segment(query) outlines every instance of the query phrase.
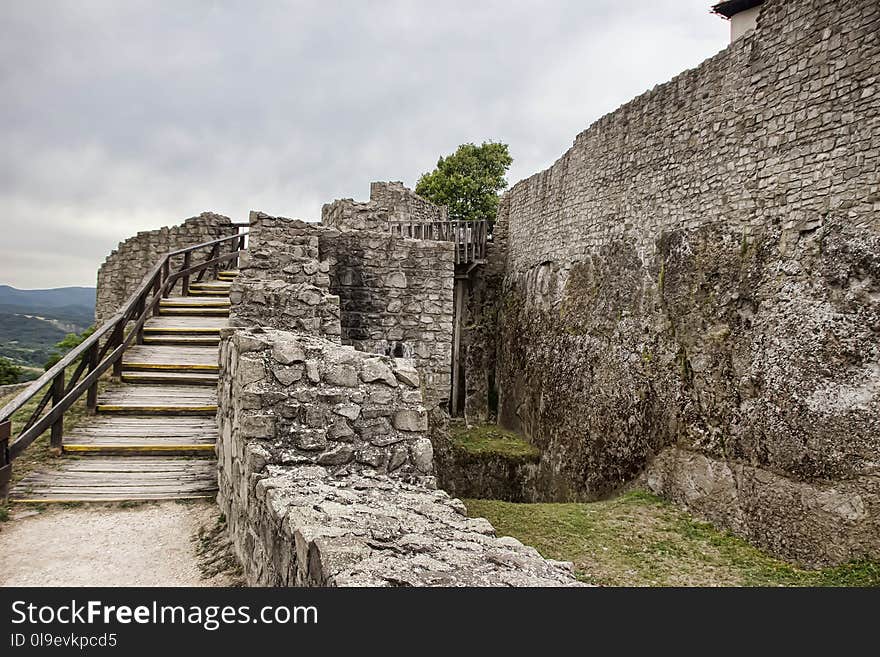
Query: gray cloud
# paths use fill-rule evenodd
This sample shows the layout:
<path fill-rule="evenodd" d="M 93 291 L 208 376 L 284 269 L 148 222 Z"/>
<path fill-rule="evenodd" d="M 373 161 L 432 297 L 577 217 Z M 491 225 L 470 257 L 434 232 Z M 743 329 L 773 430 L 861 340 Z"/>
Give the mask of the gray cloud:
<path fill-rule="evenodd" d="M 0 282 L 22 287 L 92 284 L 99 261 L 121 240 L 139 230 L 170 224 L 209 208 L 241 220 L 251 208 L 316 220 L 322 203 L 340 197 L 365 198 L 370 180 L 401 179 L 410 185 L 442 155 L 464 141 L 501 140 L 509 142 L 515 161 L 509 177 L 512 183 L 551 164 L 589 123 L 636 95 L 709 57 L 727 44 L 727 24 L 709 13 L 707 0 L 610 1 L 345 1 L 265 3 L 226 2 L 82 1 L 6 3 L 0 11 L 0 212 L 6 237 L 0 245 Z"/>

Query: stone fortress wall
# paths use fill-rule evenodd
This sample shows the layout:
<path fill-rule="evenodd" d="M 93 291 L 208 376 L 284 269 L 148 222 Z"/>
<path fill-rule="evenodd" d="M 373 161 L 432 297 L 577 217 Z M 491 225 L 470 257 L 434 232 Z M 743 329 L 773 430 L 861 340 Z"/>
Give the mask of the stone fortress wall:
<path fill-rule="evenodd" d="M 218 399 L 218 501 L 226 517 L 235 551 L 250 585 L 385 586 L 412 585 L 477 585 L 556 586 L 576 585 L 571 565 L 543 559 L 537 551 L 509 538 L 497 538 L 488 521 L 467 518 L 463 504 L 435 488 L 433 450 L 428 434 L 430 410 L 437 406 L 436 381 L 449 382 L 449 356 L 435 368 L 431 350 L 420 356 L 419 345 L 435 340 L 444 350 L 451 347 L 453 254 L 450 245 L 390 237 L 387 233 L 343 230 L 252 212 L 249 248 L 231 291 L 230 327 L 222 334 Z M 371 348 L 369 352 L 357 350 L 346 342 Z M 396 344 L 387 354 L 389 339 Z"/>
<path fill-rule="evenodd" d="M 880 5 L 874 0 L 766 0 L 756 30 L 705 63 L 648 92 L 591 125 L 552 167 L 515 185 L 503 199 L 495 231 L 494 264 L 506 270 L 497 306 L 498 332 L 474 347 L 498 384 L 500 422 L 529 436 L 564 483 L 558 494 L 567 499 L 594 499 L 642 476 L 653 489 L 783 557 L 814 565 L 880 555 L 880 139 Z M 485 382 L 486 372 L 469 374 Z"/>
<path fill-rule="evenodd" d="M 229 218 L 215 213 L 205 212 L 198 216 L 187 219 L 180 225 L 142 232 L 121 242 L 115 250 L 110 253 L 98 271 L 95 316 L 98 326 L 115 314 L 135 291 L 160 260 L 169 252 L 221 238 L 235 233 L 236 229 Z M 175 287 L 175 295 L 180 293 L 180 282 Z"/>
<path fill-rule="evenodd" d="M 473 273 L 463 318 L 467 418 L 493 419 L 524 434 L 540 449 L 541 496 L 559 500 L 596 499 L 637 481 L 780 556 L 812 566 L 880 556 L 880 39 L 880 8 L 874 0 L 766 0 L 755 30 L 700 66 L 633 100 L 588 128 L 552 167 L 515 185 L 501 201 L 487 262 Z M 436 468 L 430 444 L 449 390 L 454 266 L 452 245 L 390 236 L 391 221 L 442 221 L 447 214 L 396 183 L 373 183 L 370 202 L 336 201 L 324 207 L 320 225 L 252 212 L 250 244 L 232 291 L 231 329 L 223 334 L 220 393 L 220 498 L 249 581 L 256 584 L 571 584 L 570 570 L 509 539 L 497 539 L 487 522 L 467 518 L 460 503 L 430 486 Z M 228 218 L 205 214 L 178 227 L 139 235 L 121 244 L 99 271 L 98 321 L 113 313 L 166 251 L 228 235 Z"/>

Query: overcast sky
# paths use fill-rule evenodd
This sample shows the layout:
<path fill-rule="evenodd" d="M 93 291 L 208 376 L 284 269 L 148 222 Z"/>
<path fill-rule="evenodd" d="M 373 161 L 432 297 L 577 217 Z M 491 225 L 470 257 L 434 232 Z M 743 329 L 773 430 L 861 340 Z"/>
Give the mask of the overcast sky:
<path fill-rule="evenodd" d="M 0 283 L 25 288 L 94 284 L 96 268 L 116 243 L 140 230 L 153 229 L 210 210 L 244 221 L 249 209 L 318 221 L 322 204 L 336 198 L 367 199 L 371 180 L 401 180 L 409 185 L 461 142 L 506 141 L 515 160 L 508 179 L 511 184 L 550 165 L 590 123 L 635 96 L 710 57 L 728 44 L 728 24 L 709 12 L 710 0 L 373 1 L 369 0 L 161 2 L 155 0 L 4 2 L 0 8 L 0 201 Z"/>

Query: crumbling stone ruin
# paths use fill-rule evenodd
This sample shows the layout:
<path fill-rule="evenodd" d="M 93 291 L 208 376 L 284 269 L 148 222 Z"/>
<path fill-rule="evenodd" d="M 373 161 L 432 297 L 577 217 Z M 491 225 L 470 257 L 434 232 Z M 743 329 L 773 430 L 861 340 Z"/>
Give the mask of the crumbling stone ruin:
<path fill-rule="evenodd" d="M 166 253 L 190 246 L 208 242 L 233 234 L 236 230 L 228 217 L 206 211 L 199 216 L 186 219 L 181 225 L 142 232 L 121 242 L 107 257 L 98 272 L 95 317 L 98 326 L 117 312 L 127 299 L 131 296 Z M 181 282 L 173 290 L 174 295 L 181 292 Z M 215 268 L 207 274 L 216 272 Z"/>
<path fill-rule="evenodd" d="M 329 227 L 388 232 L 392 221 L 403 220 L 425 223 L 442 222 L 448 219 L 447 208 L 434 205 L 406 188 L 401 182 L 375 182 L 371 184 L 370 202 L 357 202 L 351 199 L 341 199 L 325 205 L 322 209 L 322 224 Z"/>
<path fill-rule="evenodd" d="M 571 565 L 543 559 L 537 551 L 509 538 L 497 538 L 488 521 L 468 518 L 461 502 L 436 489 L 428 415 L 448 404 L 451 364 L 454 261 L 452 243 L 408 239 L 361 228 L 335 228 L 252 212 L 250 219 L 249 245 L 230 293 L 230 327 L 222 332 L 218 402 L 218 501 L 226 517 L 234 548 L 250 585 L 575 585 Z M 371 200 L 374 214 L 388 216 L 386 207 Z M 399 185 L 390 186 L 396 195 L 386 197 L 399 204 Z M 417 198 L 406 207 L 425 207 L 427 202 Z M 374 197 L 383 186 L 373 183 Z"/>
<path fill-rule="evenodd" d="M 393 232 L 396 221 L 428 225 L 447 221 L 447 214 L 397 183 L 373 183 L 369 202 L 337 201 L 324 206 L 321 224 L 251 213 L 249 246 L 230 294 L 232 307 L 221 345 L 218 461 L 221 505 L 250 584 L 386 585 L 409 584 L 572 584 L 571 571 L 464 515 L 461 504 L 433 486 L 454 480 L 445 434 L 448 408 L 471 422 L 494 421 L 525 436 L 541 453 L 519 466 L 509 496 L 525 500 L 594 500 L 637 482 L 782 557 L 813 566 L 880 557 L 880 23 L 877 0 L 765 0 L 757 15 L 757 26 L 707 62 L 644 94 L 591 125 L 552 167 L 516 184 L 503 198 L 486 256 L 461 263 L 459 247 L 451 241 L 412 239 Z M 100 317 L 144 271 L 119 264 L 147 259 L 116 254 L 99 274 Z M 500 491 L 499 470 L 488 467 L 482 476 Z M 152 249 L 153 238 L 138 237 L 132 251 Z"/>
<path fill-rule="evenodd" d="M 536 551 L 510 538 L 497 538 L 487 520 L 468 518 L 461 502 L 434 488 L 431 442 L 427 439 L 428 417 L 419 386 L 419 376 L 411 361 L 359 352 L 325 338 L 261 328 L 244 330 L 228 329 L 222 343 L 218 442 L 219 502 L 226 517 L 236 551 L 249 584 L 279 586 L 495 585 L 538 586 L 574 584 L 571 565 L 543 559 Z"/>

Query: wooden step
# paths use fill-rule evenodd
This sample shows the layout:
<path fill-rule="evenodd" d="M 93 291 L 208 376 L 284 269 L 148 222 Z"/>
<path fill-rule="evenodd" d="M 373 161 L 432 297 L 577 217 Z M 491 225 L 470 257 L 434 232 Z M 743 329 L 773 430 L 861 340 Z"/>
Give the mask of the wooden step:
<path fill-rule="evenodd" d="M 229 290 L 190 290 L 191 294 L 196 294 L 208 296 L 212 296 L 225 298 L 229 297 Z"/>
<path fill-rule="evenodd" d="M 218 371 L 218 351 L 216 347 L 189 346 L 160 346 L 143 344 L 133 346 L 126 350 L 123 356 L 123 371 L 163 371 L 215 373 Z"/>
<path fill-rule="evenodd" d="M 10 501 L 20 503 L 119 502 L 141 500 L 162 500 L 208 498 L 214 497 L 217 490 L 216 463 L 213 459 L 176 457 L 105 456 L 82 459 L 65 459 L 55 468 L 33 472 L 21 480 L 11 491 Z"/>
<path fill-rule="evenodd" d="M 121 379 L 123 383 L 135 384 L 160 385 L 195 385 L 216 386 L 218 381 L 218 375 L 216 374 L 193 372 L 194 373 L 178 372 L 150 371 L 123 371 L 121 375 Z"/>
<path fill-rule="evenodd" d="M 145 417 L 109 415 L 98 415 L 86 424 L 71 431 L 64 439 L 64 452 L 83 455 L 108 454 L 144 455 L 163 454 L 170 455 L 209 454 L 213 452 L 218 433 L 216 421 L 212 418 L 188 417 Z"/>
<path fill-rule="evenodd" d="M 218 272 L 218 281 L 231 281 L 235 279 L 239 275 L 239 271 L 230 270 L 228 271 L 222 271 Z"/>
<path fill-rule="evenodd" d="M 144 327 L 144 336 L 172 334 L 177 335 L 219 335 L 220 329 L 228 325 L 228 320 L 224 317 L 187 317 L 155 317 L 148 319 Z"/>
<path fill-rule="evenodd" d="M 160 385 L 117 385 L 109 388 L 100 396 L 97 406 L 97 413 L 137 414 L 142 415 L 196 415 L 211 416 L 215 414 L 217 409 L 217 396 L 215 388 L 204 386 Z"/>
<path fill-rule="evenodd" d="M 207 293 L 214 293 L 219 292 L 228 293 L 233 282 L 221 281 L 212 281 L 214 282 L 198 283 L 191 283 L 188 289 L 192 295 L 196 295 L 201 296 Z"/>
<path fill-rule="evenodd" d="M 220 298 L 213 296 L 203 296 L 198 296 L 176 297 L 171 297 L 160 300 L 160 308 L 179 308 L 183 307 L 188 308 L 227 308 L 231 305 L 229 299 Z"/>
<path fill-rule="evenodd" d="M 186 316 L 209 317 L 229 317 L 229 308 L 197 307 L 160 307 L 159 312 L 160 316 Z"/>
<path fill-rule="evenodd" d="M 215 335 L 186 335 L 176 334 L 166 335 L 162 334 L 158 335 L 145 335 L 143 339 L 143 344 L 148 345 L 192 346 L 215 346 L 219 345 L 219 332 Z"/>

